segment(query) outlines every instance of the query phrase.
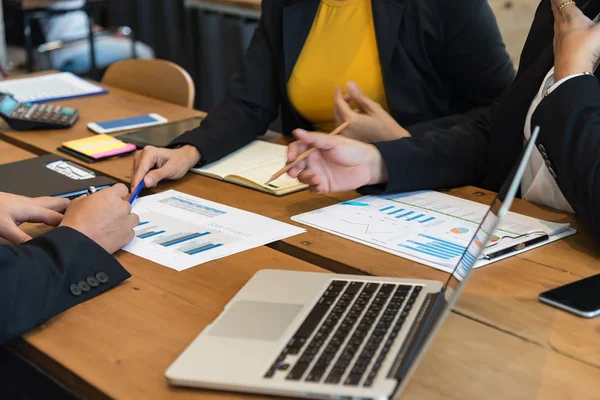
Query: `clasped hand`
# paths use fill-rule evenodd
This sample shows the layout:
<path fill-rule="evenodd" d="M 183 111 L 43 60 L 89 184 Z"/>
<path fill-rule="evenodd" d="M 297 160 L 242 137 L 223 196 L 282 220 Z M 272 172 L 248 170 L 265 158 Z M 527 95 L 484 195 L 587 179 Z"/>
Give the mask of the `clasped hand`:
<path fill-rule="evenodd" d="M 571 75 L 594 71 L 600 59 L 600 25 L 589 18 L 573 3 L 566 4 L 560 11 L 560 7 L 567 0 L 551 0 L 551 5 L 554 16 L 554 43 L 555 65 L 554 78 L 555 82 Z"/>

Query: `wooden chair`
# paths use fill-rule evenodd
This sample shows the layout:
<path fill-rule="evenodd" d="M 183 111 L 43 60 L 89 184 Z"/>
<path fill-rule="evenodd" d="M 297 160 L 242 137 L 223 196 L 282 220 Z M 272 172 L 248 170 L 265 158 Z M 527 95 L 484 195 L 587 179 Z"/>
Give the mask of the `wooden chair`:
<path fill-rule="evenodd" d="M 193 108 L 195 96 L 195 86 L 191 77 L 183 68 L 169 61 L 154 59 L 132 59 L 118 62 L 110 66 L 105 73 L 102 82 L 107 85 L 189 108 Z"/>

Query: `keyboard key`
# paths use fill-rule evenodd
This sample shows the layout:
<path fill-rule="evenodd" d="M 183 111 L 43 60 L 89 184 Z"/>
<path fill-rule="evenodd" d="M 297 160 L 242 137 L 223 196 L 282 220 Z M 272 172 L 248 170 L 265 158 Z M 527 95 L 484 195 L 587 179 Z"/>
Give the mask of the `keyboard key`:
<path fill-rule="evenodd" d="M 363 293 L 373 293 L 379 288 L 379 284 L 375 283 L 367 283 L 365 286 L 364 290 L 363 288 Z"/>
<path fill-rule="evenodd" d="M 267 372 L 264 376 L 265 378 L 269 378 L 273 377 L 275 373 L 275 369 L 273 368 L 272 368 L 267 371 Z"/>
<path fill-rule="evenodd" d="M 298 362 L 292 369 L 285 379 L 290 380 L 300 380 L 308 368 L 309 364 L 309 363 L 302 362 Z"/>
<path fill-rule="evenodd" d="M 351 282 L 346 289 L 344 293 L 347 294 L 356 294 L 360 290 L 363 285 L 363 283 L 361 282 Z"/>
<path fill-rule="evenodd" d="M 357 386 L 362 376 L 362 374 L 350 374 L 346 379 L 344 382 L 344 385 L 351 386 Z"/>
<path fill-rule="evenodd" d="M 346 286 L 347 282 L 348 281 L 335 280 L 333 281 L 332 281 L 330 286 L 338 287 L 342 287 Z"/>
<path fill-rule="evenodd" d="M 397 285 L 391 284 L 385 284 L 381 286 L 380 292 L 389 293 L 393 292 L 393 291 L 396 286 Z"/>
<path fill-rule="evenodd" d="M 317 304 L 311 311 L 302 324 L 299 328 L 294 336 L 295 339 L 306 339 L 311 336 L 313 332 L 317 327 L 329 309 L 329 305 Z"/>

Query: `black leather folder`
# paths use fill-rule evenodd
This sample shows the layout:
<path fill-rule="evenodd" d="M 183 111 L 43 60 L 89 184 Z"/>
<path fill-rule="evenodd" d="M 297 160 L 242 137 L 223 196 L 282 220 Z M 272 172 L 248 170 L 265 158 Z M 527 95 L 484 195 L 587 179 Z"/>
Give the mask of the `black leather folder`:
<path fill-rule="evenodd" d="M 88 188 L 92 186 L 99 190 L 109 187 L 118 182 L 108 177 L 103 176 L 64 158 L 56 155 L 45 155 L 36 158 L 0 165 L 0 191 L 30 197 L 52 196 L 57 197 L 74 198 L 86 193 Z"/>

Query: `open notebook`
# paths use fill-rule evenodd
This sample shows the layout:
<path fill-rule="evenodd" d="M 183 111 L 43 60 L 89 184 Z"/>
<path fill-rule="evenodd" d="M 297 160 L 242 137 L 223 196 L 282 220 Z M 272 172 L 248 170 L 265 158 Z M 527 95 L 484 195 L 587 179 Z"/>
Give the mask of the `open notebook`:
<path fill-rule="evenodd" d="M 280 145 L 257 140 L 221 160 L 200 168 L 195 168 L 191 170 L 199 174 L 233 183 L 278 196 L 289 194 L 305 189 L 307 186 L 285 174 L 268 185 L 264 185 L 271 176 L 285 165 L 287 158 L 287 146 Z"/>

